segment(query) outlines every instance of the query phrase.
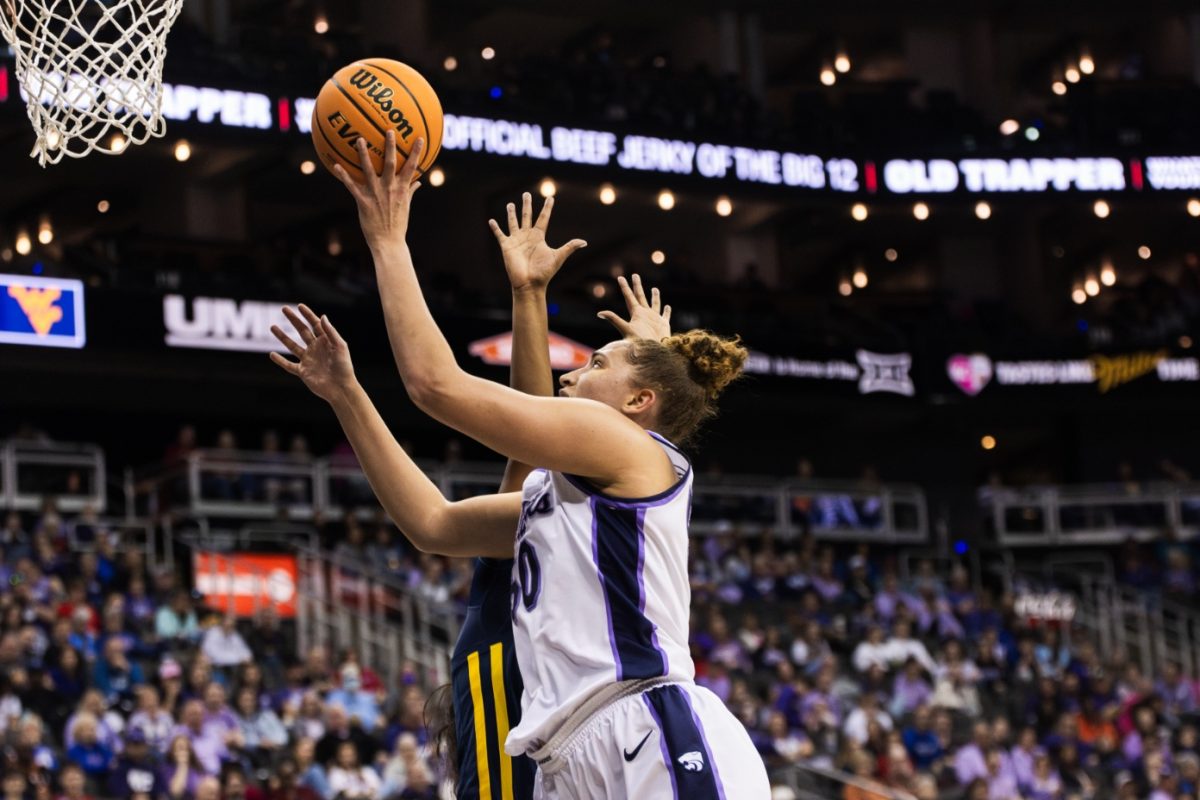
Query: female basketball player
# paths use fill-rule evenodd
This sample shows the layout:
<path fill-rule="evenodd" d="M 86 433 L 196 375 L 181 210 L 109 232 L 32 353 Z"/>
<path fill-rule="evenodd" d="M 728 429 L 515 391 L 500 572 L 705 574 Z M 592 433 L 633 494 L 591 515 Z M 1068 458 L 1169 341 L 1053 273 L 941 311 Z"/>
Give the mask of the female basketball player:
<path fill-rule="evenodd" d="M 525 687 L 522 720 L 506 740 L 508 753 L 527 753 L 539 763 L 536 796 L 552 798 L 763 798 L 770 795 L 765 770 L 744 729 L 713 694 L 696 686 L 688 646 L 687 532 L 692 478 L 690 463 L 668 440 L 685 441 L 715 410 L 716 397 L 740 372 L 747 352 L 736 343 L 697 330 L 658 341 L 646 339 L 614 341 L 595 352 L 589 364 L 562 377 L 559 398 L 532 397 L 463 372 L 425 305 L 406 242 L 409 211 L 422 144 L 419 140 L 397 173 L 394 136 L 389 133 L 382 178 L 367 169 L 365 185 L 356 184 L 342 168 L 335 171 L 357 201 L 361 225 L 373 254 L 393 352 L 410 397 L 426 413 L 516 461 L 540 466 L 525 482 L 524 491 L 449 502 L 399 448 L 354 377 L 346 345 L 330 322 L 302 306 L 303 318 L 286 309 L 304 344 L 274 330 L 299 362 L 272 353 L 273 360 L 331 403 L 385 509 L 418 548 L 442 553 L 516 558 L 511 598 L 514 636 Z M 359 142 L 360 162 L 368 163 L 365 143 Z"/>

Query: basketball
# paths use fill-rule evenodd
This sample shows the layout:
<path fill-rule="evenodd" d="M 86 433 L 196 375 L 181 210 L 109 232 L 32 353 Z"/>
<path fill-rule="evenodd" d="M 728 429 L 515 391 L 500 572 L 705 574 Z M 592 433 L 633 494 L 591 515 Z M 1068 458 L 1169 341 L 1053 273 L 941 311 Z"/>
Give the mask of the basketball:
<path fill-rule="evenodd" d="M 417 138 L 423 138 L 426 144 L 415 174 L 419 177 L 426 172 L 438 156 L 443 138 L 443 113 L 441 103 L 429 82 L 412 67 L 394 60 L 374 58 L 357 61 L 340 69 L 322 87 L 313 109 L 311 132 L 315 148 L 325 166 L 331 170 L 339 162 L 354 179 L 361 181 L 365 177 L 354 142 L 361 136 L 367 143 L 375 173 L 382 171 L 386 131 L 390 129 L 396 132 L 397 170 L 403 163 Z"/>

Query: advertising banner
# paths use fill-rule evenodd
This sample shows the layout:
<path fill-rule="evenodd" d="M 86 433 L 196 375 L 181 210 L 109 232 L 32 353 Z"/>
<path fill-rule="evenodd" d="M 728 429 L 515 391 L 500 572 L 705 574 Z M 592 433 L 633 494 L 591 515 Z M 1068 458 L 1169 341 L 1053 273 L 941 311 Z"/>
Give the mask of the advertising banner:
<path fill-rule="evenodd" d="M 7 344 L 81 349 L 86 345 L 86 329 L 84 313 L 84 288 L 81 281 L 17 275 L 0 275 L 0 344 Z"/>
<path fill-rule="evenodd" d="M 203 595 L 210 606 L 224 612 L 231 612 L 240 617 L 250 617 L 263 607 L 273 606 L 282 618 L 290 618 L 296 615 L 297 563 L 295 556 L 268 554 L 220 554 L 205 552 L 195 552 L 193 560 L 194 587 Z"/>

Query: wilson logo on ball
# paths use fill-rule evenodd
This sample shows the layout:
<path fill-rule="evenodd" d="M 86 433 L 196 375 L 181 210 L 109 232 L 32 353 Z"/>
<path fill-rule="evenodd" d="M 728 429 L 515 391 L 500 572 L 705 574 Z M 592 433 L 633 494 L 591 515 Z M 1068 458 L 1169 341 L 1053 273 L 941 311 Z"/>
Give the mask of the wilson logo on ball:
<path fill-rule="evenodd" d="M 350 84 L 356 88 L 364 90 L 366 95 L 387 117 L 396 127 L 396 132 L 406 139 L 412 134 L 414 130 L 401 109 L 397 108 L 390 98 L 394 95 L 394 91 L 382 84 L 374 74 L 366 69 L 358 69 L 350 79 Z"/>

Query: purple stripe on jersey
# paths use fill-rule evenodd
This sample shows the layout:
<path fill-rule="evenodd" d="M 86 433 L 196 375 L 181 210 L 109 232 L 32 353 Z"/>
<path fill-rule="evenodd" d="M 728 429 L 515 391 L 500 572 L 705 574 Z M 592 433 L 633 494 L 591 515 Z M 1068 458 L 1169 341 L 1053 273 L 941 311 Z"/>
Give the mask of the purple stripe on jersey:
<path fill-rule="evenodd" d="M 665 492 L 645 498 L 618 498 L 607 495 L 590 486 L 583 480 L 577 476 L 566 473 L 561 473 L 566 480 L 577 489 L 592 498 L 601 500 L 608 506 L 625 509 L 636 509 L 653 507 L 665 505 L 675 499 L 686 483 L 691 474 L 690 467 L 677 482 Z"/>
<path fill-rule="evenodd" d="M 604 602 L 607 619 L 608 632 L 616 673 L 616 682 L 623 680 L 622 662 L 619 653 L 614 628 L 612 610 L 606 579 L 600 564 L 598 522 L 599 524 L 599 516 L 596 511 L 596 498 L 592 497 L 589 501 L 589 505 L 592 517 L 593 557 Z"/>
<path fill-rule="evenodd" d="M 659 730 L 659 744 L 666 768 L 671 781 L 673 796 L 676 800 L 680 798 L 678 785 L 675 773 L 675 767 L 668 748 L 666 730 L 658 712 L 645 691 L 641 696 L 645 704 L 649 710 Z"/>
<path fill-rule="evenodd" d="M 718 769 L 706 736 L 703 725 L 693 706 L 690 695 L 686 689 L 679 687 L 678 692 L 683 698 L 691 714 L 692 719 L 701 738 L 717 787 L 721 800 L 725 800 L 725 793 Z"/>
<path fill-rule="evenodd" d="M 644 574 L 645 556 L 645 519 L 646 509 L 638 509 L 636 520 L 638 553 L 637 580 L 639 595 L 639 610 L 645 618 L 646 594 Z M 669 660 L 667 654 L 659 644 L 657 636 L 657 625 L 650 620 L 651 632 L 651 642 L 653 647 L 662 657 L 664 675 L 670 675 Z"/>

